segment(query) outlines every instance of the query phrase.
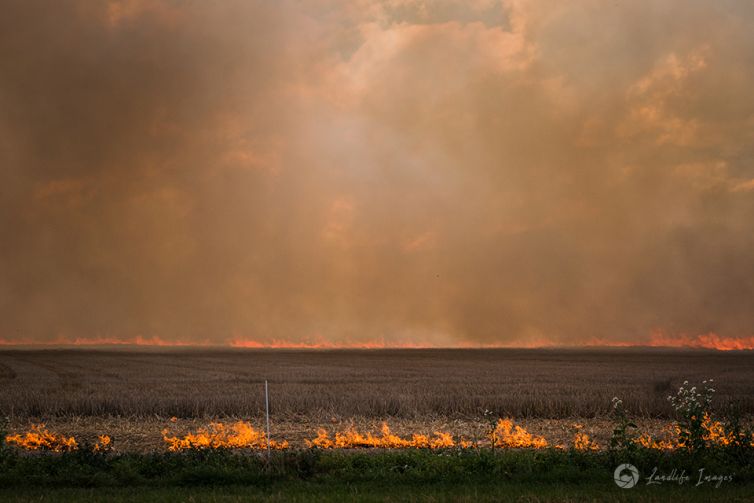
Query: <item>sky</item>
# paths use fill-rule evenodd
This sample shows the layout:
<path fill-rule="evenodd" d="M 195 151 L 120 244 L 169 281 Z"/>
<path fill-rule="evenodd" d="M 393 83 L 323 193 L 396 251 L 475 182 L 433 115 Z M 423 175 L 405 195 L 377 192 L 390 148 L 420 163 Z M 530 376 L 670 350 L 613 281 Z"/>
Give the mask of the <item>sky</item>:
<path fill-rule="evenodd" d="M 748 2 L 681 0 L 584 1 L 320 0 L 301 1 L 7 0 L 0 21 L 0 335 L 4 343 L 129 342 L 164 344 L 387 346 L 687 345 L 732 348 L 754 348 L 754 4 Z"/>

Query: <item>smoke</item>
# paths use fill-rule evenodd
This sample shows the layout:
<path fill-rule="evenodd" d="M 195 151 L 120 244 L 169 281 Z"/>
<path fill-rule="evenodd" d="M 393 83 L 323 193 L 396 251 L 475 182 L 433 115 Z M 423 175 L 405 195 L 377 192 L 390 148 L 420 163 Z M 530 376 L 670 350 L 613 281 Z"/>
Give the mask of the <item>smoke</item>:
<path fill-rule="evenodd" d="M 401 345 L 574 344 L 646 340 L 656 332 L 690 338 L 711 333 L 726 338 L 751 337 L 754 318 L 754 125 L 754 7 L 738 2 L 667 1 L 597 2 L 442 1 L 193 2 L 118 0 L 108 2 L 13 0 L 4 4 L 0 35 L 0 339 L 43 342 L 88 339 L 230 343 L 282 341 L 364 345 L 368 340 Z"/>

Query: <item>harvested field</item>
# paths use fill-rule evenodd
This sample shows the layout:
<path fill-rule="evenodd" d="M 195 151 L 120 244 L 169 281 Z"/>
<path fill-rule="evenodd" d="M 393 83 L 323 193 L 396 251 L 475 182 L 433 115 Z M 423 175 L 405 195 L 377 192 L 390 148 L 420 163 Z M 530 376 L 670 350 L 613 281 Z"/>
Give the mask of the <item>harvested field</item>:
<path fill-rule="evenodd" d="M 480 421 L 485 409 L 497 416 L 520 418 L 601 418 L 608 413 L 612 396 L 620 396 L 633 416 L 667 418 L 671 411 L 665 398 L 686 379 L 692 381 L 715 378 L 717 407 L 736 399 L 746 414 L 754 413 L 754 353 L 631 349 L 559 350 L 229 350 L 195 349 L 151 351 L 121 349 L 117 350 L 5 350 L 0 353 L 0 412 L 16 421 L 62 417 L 93 417 L 164 418 L 261 417 L 264 405 L 262 382 L 268 378 L 271 388 L 272 415 L 276 422 L 287 421 L 339 422 L 356 417 L 371 419 L 395 418 L 425 421 L 452 420 Z"/>

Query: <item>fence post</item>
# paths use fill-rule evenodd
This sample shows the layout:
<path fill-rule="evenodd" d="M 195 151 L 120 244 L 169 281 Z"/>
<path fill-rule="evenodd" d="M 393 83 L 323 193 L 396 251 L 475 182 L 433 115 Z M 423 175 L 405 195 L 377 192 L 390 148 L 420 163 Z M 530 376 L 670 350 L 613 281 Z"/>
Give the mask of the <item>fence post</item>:
<path fill-rule="evenodd" d="M 268 386 L 268 382 L 269 381 L 265 380 L 265 399 L 266 421 L 266 428 L 267 438 L 266 442 L 268 457 L 269 459 L 270 453 L 270 430 L 269 407 L 269 399 Z"/>

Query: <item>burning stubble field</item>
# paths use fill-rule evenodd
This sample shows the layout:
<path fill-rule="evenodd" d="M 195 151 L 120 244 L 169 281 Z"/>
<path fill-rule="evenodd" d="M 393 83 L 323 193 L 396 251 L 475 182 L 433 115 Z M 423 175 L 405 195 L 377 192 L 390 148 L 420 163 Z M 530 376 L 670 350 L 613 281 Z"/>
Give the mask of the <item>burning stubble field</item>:
<path fill-rule="evenodd" d="M 526 484 L 535 484 L 541 500 L 564 499 L 563 483 L 575 490 L 574 501 L 590 495 L 599 500 L 625 497 L 612 480 L 612 465 L 630 459 L 646 474 L 658 466 L 716 469 L 720 473 L 736 472 L 737 484 L 721 488 L 710 482 L 701 492 L 672 493 L 669 488 L 645 488 L 630 494 L 652 498 L 750 498 L 753 437 L 748 430 L 754 410 L 754 354 L 747 352 L 670 351 L 657 349 L 525 350 L 307 350 L 113 349 L 109 350 L 7 350 L 0 352 L 0 411 L 4 417 L 4 476 L 0 476 L 0 496 L 35 499 L 41 495 L 35 487 L 55 485 L 54 499 L 131 498 L 117 489 L 144 485 L 154 492 L 147 500 L 172 494 L 165 487 L 222 487 L 201 497 L 210 500 L 278 497 L 282 501 L 311 498 L 312 482 L 325 500 L 373 494 L 379 500 L 437 498 L 446 494 L 471 500 L 529 494 Z M 720 416 L 707 415 L 708 403 L 697 423 L 699 446 L 684 436 L 678 408 L 668 401 L 668 394 L 704 402 L 688 381 L 708 391 Z M 266 455 L 264 380 L 270 381 L 271 455 Z"/>
<path fill-rule="evenodd" d="M 302 447 L 324 427 L 331 433 L 352 429 L 379 432 L 384 421 L 399 435 L 444 431 L 473 442 L 484 438 L 493 418 L 512 418 L 527 429 L 547 437 L 551 444 L 567 445 L 577 429 L 604 446 L 613 432 L 610 417 L 613 397 L 619 396 L 643 431 L 655 433 L 666 427 L 673 411 L 666 397 L 687 379 L 695 383 L 711 377 L 717 381 L 716 406 L 724 408 L 734 402 L 745 417 L 754 413 L 754 354 L 750 352 L 726 352 L 631 349 L 571 350 L 236 350 L 174 349 L 168 350 L 118 349 L 114 350 L 7 350 L 0 353 L 0 414 L 8 418 L 11 431 L 23 431 L 32 424 L 45 423 L 49 428 L 94 442 L 103 433 L 117 439 L 117 450 L 146 452 L 162 446 L 165 427 L 175 434 L 195 431 L 213 421 L 235 422 L 241 418 L 259 426 L 264 418 L 264 380 L 270 381 L 272 436 Z"/>

